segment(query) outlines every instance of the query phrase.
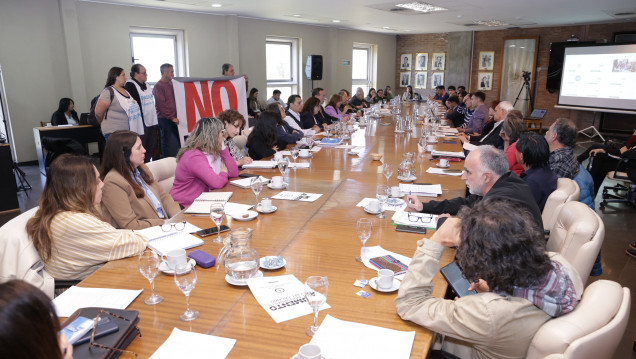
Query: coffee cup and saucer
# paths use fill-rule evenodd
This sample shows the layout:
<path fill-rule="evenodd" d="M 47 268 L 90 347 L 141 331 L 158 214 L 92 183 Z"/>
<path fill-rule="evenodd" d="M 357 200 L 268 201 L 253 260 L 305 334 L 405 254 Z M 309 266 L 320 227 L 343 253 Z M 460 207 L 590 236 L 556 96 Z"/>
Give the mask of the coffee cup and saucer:
<path fill-rule="evenodd" d="M 378 276 L 373 278 L 369 280 L 369 284 L 371 288 L 377 291 L 384 292 L 393 292 L 399 289 L 400 281 L 396 279 L 393 271 L 388 269 L 382 269 L 378 271 Z"/>
<path fill-rule="evenodd" d="M 267 187 L 274 190 L 278 190 L 287 188 L 288 184 L 289 183 L 284 182 L 283 177 L 281 176 L 274 176 L 269 184 L 267 184 Z"/>
<path fill-rule="evenodd" d="M 277 207 L 272 205 L 272 201 L 269 197 L 265 197 L 258 205 L 255 209 L 260 213 L 267 214 L 275 212 L 277 209 Z"/>
<path fill-rule="evenodd" d="M 376 215 L 380 213 L 381 211 L 381 206 L 380 202 L 376 199 L 372 199 L 374 200 L 369 201 L 367 205 L 363 207 L 364 211 L 370 214 Z"/>
<path fill-rule="evenodd" d="M 174 275 L 174 270 L 176 266 L 183 264 L 187 262 L 194 266 L 196 262 L 193 258 L 188 261 L 185 249 L 175 249 L 170 251 L 166 254 L 161 256 L 162 257 L 162 261 L 159 266 L 159 270 L 163 273 L 169 275 Z"/>
<path fill-rule="evenodd" d="M 446 168 L 450 167 L 450 164 L 448 159 L 440 159 L 438 165 L 437 163 L 437 167 L 444 168 Z"/>

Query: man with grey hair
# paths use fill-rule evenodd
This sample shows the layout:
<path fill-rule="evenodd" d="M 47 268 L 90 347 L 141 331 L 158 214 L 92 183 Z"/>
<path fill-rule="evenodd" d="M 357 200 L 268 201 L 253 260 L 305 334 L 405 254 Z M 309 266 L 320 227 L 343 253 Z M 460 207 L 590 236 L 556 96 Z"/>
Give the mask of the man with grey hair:
<path fill-rule="evenodd" d="M 550 150 L 549 164 L 551 169 L 559 178 L 563 177 L 573 179 L 578 173 L 580 169 L 579 165 L 573 153 L 573 148 L 576 143 L 577 130 L 575 124 L 570 120 L 566 118 L 558 118 L 550 127 L 545 134 L 545 138 L 548 143 Z"/>
<path fill-rule="evenodd" d="M 508 170 L 508 163 L 504 153 L 490 145 L 483 145 L 470 152 L 465 161 L 462 178 L 466 183 L 471 194 L 466 197 L 458 197 L 450 200 L 422 202 L 416 196 L 410 195 L 406 196 L 407 206 L 412 209 L 423 213 L 456 215 L 462 206 L 471 205 L 485 197 L 492 198 L 500 198 L 520 203 L 529 210 L 539 225 L 543 228 L 541 213 L 530 189 L 526 183 L 514 173 Z"/>
<path fill-rule="evenodd" d="M 512 104 L 508 101 L 501 101 L 496 107 L 494 111 L 494 121 L 490 122 L 484 126 L 483 132 L 479 135 L 468 135 L 463 133 L 458 135 L 459 139 L 464 143 L 469 142 L 474 145 L 478 146 L 483 145 L 490 145 L 503 150 L 504 143 L 502 138 L 500 137 L 501 125 L 506 117 L 514 108 Z"/>

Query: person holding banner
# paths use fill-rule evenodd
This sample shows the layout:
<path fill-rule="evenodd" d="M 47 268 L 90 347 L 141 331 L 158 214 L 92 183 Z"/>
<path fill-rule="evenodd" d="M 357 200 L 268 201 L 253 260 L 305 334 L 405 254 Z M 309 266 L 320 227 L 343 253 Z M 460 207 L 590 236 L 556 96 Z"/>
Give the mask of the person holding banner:
<path fill-rule="evenodd" d="M 114 132 L 120 130 L 130 130 L 140 135 L 144 135 L 144 130 L 140 107 L 128 92 L 123 87 L 126 82 L 126 78 L 124 70 L 119 67 L 112 67 L 108 73 L 105 87 L 101 93 L 95 108 L 95 114 L 101 126 L 101 130 L 106 140 Z"/>
<path fill-rule="evenodd" d="M 176 105 L 173 85 L 171 80 L 174 76 L 174 67 L 167 63 L 160 66 L 161 78 L 155 85 L 152 92 L 155 98 L 155 102 L 156 110 L 161 137 L 161 151 L 163 157 L 175 157 L 180 147 L 179 132 L 178 128 L 179 120 L 177 117 Z"/>
<path fill-rule="evenodd" d="M 207 191 L 224 187 L 230 178 L 238 176 L 238 167 L 224 142 L 225 128 L 224 123 L 220 119 L 205 117 L 197 121 L 190 135 L 177 155 L 177 164 L 173 186 L 170 192 L 174 200 L 184 207 L 190 206 L 200 194 Z"/>

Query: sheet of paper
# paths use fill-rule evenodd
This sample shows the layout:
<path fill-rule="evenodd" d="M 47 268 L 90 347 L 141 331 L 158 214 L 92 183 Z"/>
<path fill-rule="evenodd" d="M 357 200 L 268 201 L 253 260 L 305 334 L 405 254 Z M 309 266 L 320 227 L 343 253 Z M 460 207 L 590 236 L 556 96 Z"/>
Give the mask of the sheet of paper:
<path fill-rule="evenodd" d="M 361 248 L 361 255 L 362 261 L 365 266 L 369 268 L 377 271 L 379 269 L 370 263 L 370 259 L 380 256 L 392 255 L 392 256 L 408 266 L 410 264 L 411 258 L 405 256 L 400 254 L 383 249 L 381 246 L 367 246 Z M 400 275 L 396 275 L 395 278 L 402 280 L 405 274 Z"/>
<path fill-rule="evenodd" d="M 409 359 L 415 336 L 415 331 L 407 332 L 401 331 L 365 324 L 340 320 L 327 314 L 310 343 L 320 346 L 323 358 L 373 358 L 382 359 L 386 358 L 397 359 Z"/>
<path fill-rule="evenodd" d="M 192 233 L 200 230 L 200 228 L 188 222 L 187 221 L 185 227 L 182 231 L 178 231 L 172 227 L 170 231 L 166 232 L 161 229 L 161 226 L 155 226 L 139 230 L 133 231 L 142 235 L 151 240 L 163 237 L 169 236 L 177 232 Z"/>
<path fill-rule="evenodd" d="M 350 149 L 355 148 L 358 146 L 350 145 L 337 145 L 339 146 L 335 146 L 334 148 L 339 149 Z"/>
<path fill-rule="evenodd" d="M 209 213 L 210 204 L 214 202 L 218 202 L 223 203 L 227 202 L 234 192 L 202 192 L 194 201 L 184 212 L 189 214 L 194 213 Z"/>
<path fill-rule="evenodd" d="M 407 206 L 406 204 L 403 200 L 401 205 L 392 205 L 388 203 L 383 204 L 383 211 L 389 211 L 404 210 Z M 376 199 L 374 198 L 365 198 L 359 202 L 356 206 L 359 207 L 366 207 L 370 201 Z"/>
<path fill-rule="evenodd" d="M 432 156 L 441 156 L 450 157 L 465 158 L 464 152 L 462 151 L 455 152 L 451 151 L 439 151 L 435 150 L 431 152 Z"/>
<path fill-rule="evenodd" d="M 448 169 L 439 168 L 429 167 L 426 171 L 427 173 L 444 175 L 455 176 L 461 176 L 463 173 L 462 169 L 457 172 L 453 171 L 448 172 L 444 172 Z"/>
<path fill-rule="evenodd" d="M 322 196 L 322 194 L 307 193 L 301 192 L 283 191 L 271 197 L 272 199 L 287 200 L 293 200 L 309 202 L 313 202 Z"/>
<path fill-rule="evenodd" d="M 236 180 L 234 180 L 230 181 L 230 184 L 237 186 L 241 188 L 246 189 L 250 188 L 251 181 L 253 177 L 246 177 L 248 178 L 243 178 Z M 270 182 L 270 179 L 265 178 L 267 177 L 260 176 L 260 177 L 262 184 L 266 184 Z"/>
<path fill-rule="evenodd" d="M 408 212 L 401 210 L 397 210 L 392 217 L 392 223 L 412 226 L 421 227 L 432 229 L 436 229 L 437 225 L 438 215 L 429 214 L 416 212 L 410 212 L 410 218 L 415 220 L 415 216 L 421 218 L 414 221 L 410 221 Z"/>
<path fill-rule="evenodd" d="M 241 167 L 246 168 L 275 168 L 277 165 L 276 161 L 253 161 L 253 162 L 249 164 L 245 164 Z"/>
<path fill-rule="evenodd" d="M 478 146 L 475 145 L 468 142 L 464 142 L 462 147 L 463 147 L 464 150 L 471 151 L 475 150 Z"/>
<path fill-rule="evenodd" d="M 183 357 L 186 350 L 188 359 L 221 359 L 226 358 L 236 342 L 236 339 L 231 339 L 209 335 L 179 330 L 178 328 L 174 328 L 171 334 L 168 338 L 155 352 L 150 358 L 153 359 L 170 359 Z"/>
<path fill-rule="evenodd" d="M 276 153 L 282 156 L 291 156 L 291 151 L 287 150 L 282 150 L 284 151 L 279 151 Z"/>
<path fill-rule="evenodd" d="M 78 308 L 93 307 L 100 307 L 118 309 L 125 309 L 142 291 L 142 289 L 138 290 L 113 289 L 103 288 L 89 288 L 73 286 L 53 300 L 57 315 L 60 317 L 67 317 L 74 313 Z"/>
<path fill-rule="evenodd" d="M 244 213 L 248 210 L 254 206 L 252 205 L 241 204 L 237 203 L 227 202 L 224 207 L 224 209 L 225 213 L 230 215 L 235 214 L 242 214 Z"/>
<path fill-rule="evenodd" d="M 307 288 L 304 283 L 300 282 L 294 275 L 284 275 L 282 276 L 272 276 L 247 279 L 247 283 L 252 293 L 256 299 L 277 324 L 278 323 L 313 313 L 311 306 L 307 302 L 305 296 L 305 292 Z M 320 311 L 331 307 L 326 302 L 321 306 Z"/>
<path fill-rule="evenodd" d="M 290 162 L 289 164 L 289 168 L 293 168 L 302 169 L 310 168 L 310 163 L 308 162 L 299 162 L 293 163 L 295 162 Z"/>
<path fill-rule="evenodd" d="M 320 151 L 322 148 L 318 146 L 314 146 L 310 151 L 315 153 Z"/>
<path fill-rule="evenodd" d="M 459 132 L 457 128 L 442 128 L 442 126 L 440 126 L 440 130 L 441 132 L 455 134 Z"/>
<path fill-rule="evenodd" d="M 400 183 L 399 185 L 399 189 L 401 193 L 410 194 L 420 196 L 430 196 L 435 197 L 442 194 L 442 189 L 440 184 L 430 185 L 420 185 Z"/>

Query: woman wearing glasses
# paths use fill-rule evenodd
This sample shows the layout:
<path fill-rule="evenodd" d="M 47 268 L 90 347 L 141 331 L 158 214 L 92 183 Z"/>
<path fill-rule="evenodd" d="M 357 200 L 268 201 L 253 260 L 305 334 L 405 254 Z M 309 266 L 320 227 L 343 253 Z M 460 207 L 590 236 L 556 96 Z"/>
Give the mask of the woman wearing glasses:
<path fill-rule="evenodd" d="M 26 229 L 46 269 L 54 278 L 62 280 L 80 280 L 86 278 L 106 262 L 135 255 L 146 247 L 147 240 L 130 230 L 118 230 L 103 219 L 98 207 L 102 198 L 102 182 L 98 172 L 88 157 L 63 154 L 52 163 L 47 174 L 47 180 L 39 204 L 39 208 L 33 217 L 27 222 Z"/>
<path fill-rule="evenodd" d="M 221 120 L 214 118 L 207 117 L 199 120 L 184 145 L 180 150 L 177 156 L 177 165 L 174 182 L 170 194 L 182 207 L 187 207 L 203 192 L 224 187 L 230 178 L 238 176 L 238 167 L 224 142 L 225 126 Z"/>
<path fill-rule="evenodd" d="M 160 225 L 180 211 L 180 207 L 164 189 L 154 180 L 151 172 L 144 164 L 145 150 L 138 134 L 130 131 L 115 131 L 108 138 L 104 151 L 102 162 L 102 176 L 104 183 L 102 206 L 103 217 L 116 228 L 139 229 Z"/>

